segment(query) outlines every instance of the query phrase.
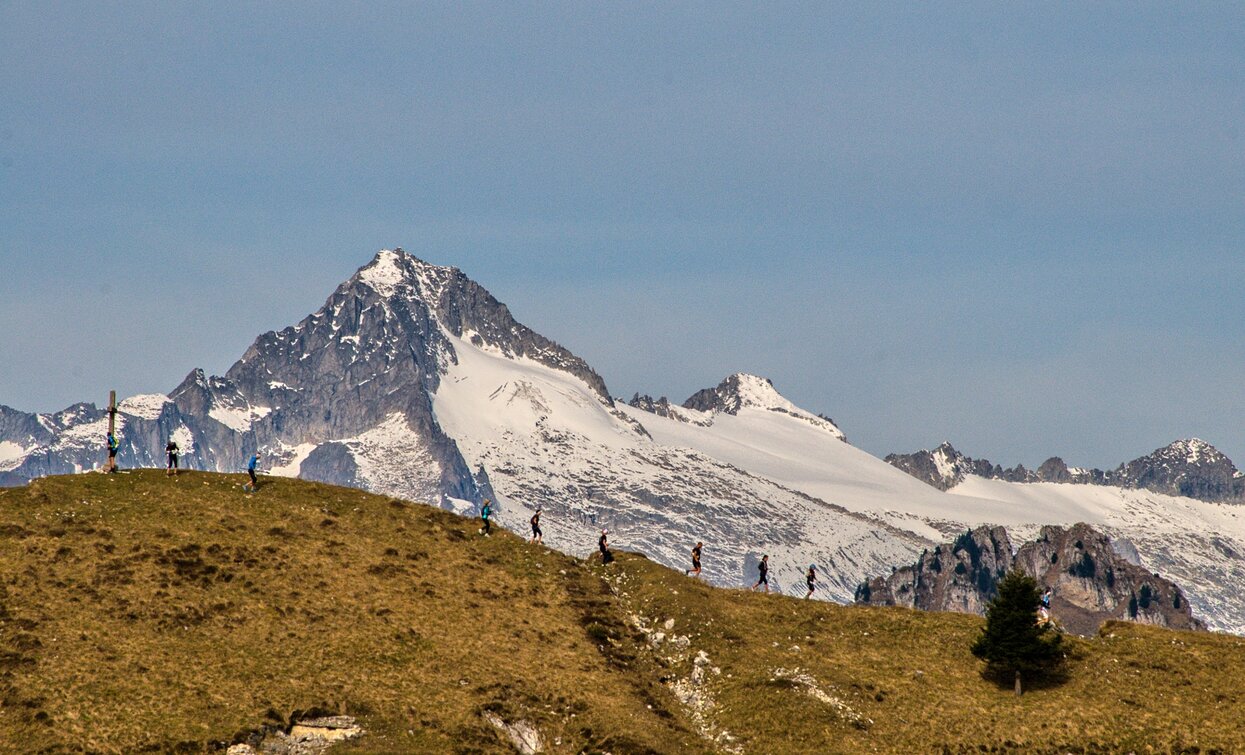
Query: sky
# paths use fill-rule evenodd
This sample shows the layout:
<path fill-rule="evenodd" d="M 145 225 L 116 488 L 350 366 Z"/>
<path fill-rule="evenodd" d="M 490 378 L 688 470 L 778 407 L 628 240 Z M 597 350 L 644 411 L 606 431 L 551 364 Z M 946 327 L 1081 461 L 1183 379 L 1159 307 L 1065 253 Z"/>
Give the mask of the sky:
<path fill-rule="evenodd" d="M 0 403 L 32 412 L 175 387 L 193 367 L 222 374 L 260 333 L 298 322 L 380 249 L 399 246 L 433 263 L 459 267 L 509 305 L 517 319 L 586 358 L 618 397 L 644 392 L 678 401 L 738 370 L 765 375 L 797 405 L 832 416 L 855 445 L 880 456 L 951 442 L 964 453 L 1011 466 L 1061 455 L 1069 464 L 1110 468 L 1182 437 L 1202 437 L 1245 465 L 1245 5 L 1225 3 L 365 3 L 69 3 L 0 1 Z"/>

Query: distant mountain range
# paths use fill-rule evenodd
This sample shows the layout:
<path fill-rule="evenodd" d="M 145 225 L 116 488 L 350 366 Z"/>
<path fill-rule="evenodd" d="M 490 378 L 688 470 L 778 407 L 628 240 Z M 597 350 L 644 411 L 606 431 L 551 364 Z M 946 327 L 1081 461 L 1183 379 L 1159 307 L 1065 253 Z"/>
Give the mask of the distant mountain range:
<path fill-rule="evenodd" d="M 609 528 L 611 541 L 684 569 L 693 543 L 705 542 L 705 578 L 722 585 L 752 585 L 760 556 L 771 555 L 773 581 L 784 591 L 802 594 L 802 576 L 809 563 L 817 563 L 826 582 L 823 595 L 850 602 L 862 580 L 916 560 L 944 540 L 982 524 L 1005 526 L 1017 542 L 1037 536 L 1043 526 L 1088 522 L 1113 539 L 1135 545 L 1141 564 L 1181 584 L 1195 612 L 1212 627 L 1245 633 L 1245 605 L 1234 586 L 1245 576 L 1245 520 L 1240 515 L 1241 476 L 1224 456 L 1200 441 L 1182 441 L 1110 473 L 1070 469 L 1053 459 L 1034 473 L 967 459 L 949 447 L 881 460 L 852 446 L 832 420 L 792 404 L 765 378 L 738 373 L 678 404 L 637 394 L 628 403 L 612 397 L 603 379 L 580 357 L 516 321 L 506 306 L 456 268 L 433 266 L 399 249 L 382 251 L 336 289 L 321 308 L 291 327 L 261 335 L 223 377 L 194 370 L 168 395 L 135 396 L 119 403 L 121 466 L 162 466 L 165 441 L 177 438 L 189 467 L 236 473 L 255 450 L 270 473 L 347 485 L 427 502 L 471 516 L 485 497 L 495 499 L 501 524 L 521 532 L 534 509 L 543 507 L 547 544 L 580 555 L 595 549 L 597 531 Z M 0 484 L 15 485 L 39 476 L 87 471 L 101 465 L 107 411 L 91 404 L 77 404 L 56 414 L 31 414 L 0 406 Z"/>
<path fill-rule="evenodd" d="M 884 460 L 940 490 L 950 490 L 971 475 L 989 479 L 1023 483 L 1045 482 L 1112 486 L 1127 489 L 1142 489 L 1174 496 L 1183 496 L 1205 501 L 1241 501 L 1245 496 L 1245 475 L 1238 471 L 1230 459 L 1207 442 L 1195 438 L 1174 442 L 1147 455 L 1122 464 L 1114 470 L 1071 468 L 1059 457 L 1052 457 L 1031 472 L 1022 465 L 1007 469 L 983 459 L 973 459 L 958 452 L 948 441 L 933 450 L 924 450 L 909 454 L 890 454 Z"/>

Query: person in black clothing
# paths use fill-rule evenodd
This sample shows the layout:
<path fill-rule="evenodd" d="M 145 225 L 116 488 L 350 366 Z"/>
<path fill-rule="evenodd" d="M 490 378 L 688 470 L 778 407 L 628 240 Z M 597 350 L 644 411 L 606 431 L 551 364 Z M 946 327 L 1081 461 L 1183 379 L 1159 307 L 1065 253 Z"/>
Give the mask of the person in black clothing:
<path fill-rule="evenodd" d="M 607 530 L 602 529 L 598 543 L 602 558 L 603 565 L 611 563 L 614 559 L 608 547 Z"/>
<path fill-rule="evenodd" d="M 179 446 L 171 437 L 166 445 L 167 465 L 167 474 L 171 476 L 178 474 Z"/>
<path fill-rule="evenodd" d="M 692 568 L 684 572 L 687 574 L 699 577 L 701 573 L 701 554 L 703 543 L 698 541 L 691 552 L 692 560 Z"/>
<path fill-rule="evenodd" d="M 538 508 L 530 520 L 532 531 L 532 535 L 531 542 L 535 544 L 542 543 L 543 541 L 543 534 L 539 524 L 542 509 Z"/>
<path fill-rule="evenodd" d="M 763 585 L 766 593 L 769 593 L 768 574 L 769 565 L 768 564 L 768 555 L 764 555 L 758 565 L 759 578 L 757 582 L 751 589 L 755 590 Z"/>
<path fill-rule="evenodd" d="M 814 591 L 817 579 L 815 565 L 810 564 L 806 575 L 806 579 L 808 590 L 805 599 L 810 598 Z"/>

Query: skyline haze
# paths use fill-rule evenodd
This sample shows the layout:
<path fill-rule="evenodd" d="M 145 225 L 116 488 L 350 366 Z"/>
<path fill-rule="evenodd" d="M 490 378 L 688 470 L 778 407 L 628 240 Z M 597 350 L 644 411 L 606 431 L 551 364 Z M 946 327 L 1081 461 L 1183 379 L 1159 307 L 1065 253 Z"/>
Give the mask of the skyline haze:
<path fill-rule="evenodd" d="M 435 264 L 457 266 L 509 306 L 517 319 L 588 360 L 617 397 L 644 392 L 678 401 L 738 370 L 766 376 L 796 405 L 833 417 L 854 444 L 879 456 L 952 442 L 962 452 L 1008 466 L 1061 456 L 1071 465 L 1110 468 L 1180 438 L 1198 436 L 1245 463 L 1245 296 L 1245 68 L 1245 10 L 1206 5 L 1066 4 L 1022 11 L 989 5 L 857 7 L 836 4 L 639 6 L 634 9 L 566 5 L 378 5 L 347 17 L 329 3 L 172 8 L 149 2 L 109 7 L 0 2 L 0 261 L 0 403 L 27 411 L 56 411 L 76 401 L 171 390 L 194 367 L 222 374 L 260 333 L 298 322 L 380 248 L 399 246 Z"/>

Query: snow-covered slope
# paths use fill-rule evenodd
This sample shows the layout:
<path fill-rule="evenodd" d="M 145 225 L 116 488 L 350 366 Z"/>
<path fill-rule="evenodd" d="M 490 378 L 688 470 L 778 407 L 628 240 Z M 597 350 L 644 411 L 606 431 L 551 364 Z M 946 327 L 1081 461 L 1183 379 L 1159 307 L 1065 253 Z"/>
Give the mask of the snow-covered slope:
<path fill-rule="evenodd" d="M 788 403 L 784 398 L 776 411 L 760 401 L 740 408 L 733 414 L 678 408 L 678 419 L 657 416 L 629 406 L 619 407 L 644 424 L 655 440 L 663 445 L 692 449 L 784 486 L 853 511 L 870 514 L 934 541 L 961 530 L 964 518 L 959 509 L 969 504 L 980 513 L 1003 520 L 1012 517 L 1013 504 L 989 499 L 967 501 L 945 495 L 871 455 L 842 441 L 838 427 L 816 425 L 785 410 Z"/>
<path fill-rule="evenodd" d="M 457 338 L 451 340 L 457 360 L 444 376 L 434 397 L 434 410 L 441 425 L 456 442 L 472 468 L 484 468 L 500 505 L 499 520 L 510 528 L 524 532 L 532 512 L 540 505 L 546 543 L 581 555 L 594 549 L 599 528 L 609 529 L 611 541 L 676 567 L 686 567 L 692 544 L 705 542 L 705 578 L 727 586 L 751 584 L 760 556 L 770 554 L 776 584 L 797 593 L 802 573 L 810 561 L 824 567 L 831 597 L 846 601 L 870 564 L 888 565 L 909 561 L 930 543 L 927 539 L 826 502 L 693 449 L 666 444 L 651 437 L 639 412 L 603 402 L 584 382 L 561 371 Z M 804 421 L 787 416 L 786 421 L 799 424 Z"/>

